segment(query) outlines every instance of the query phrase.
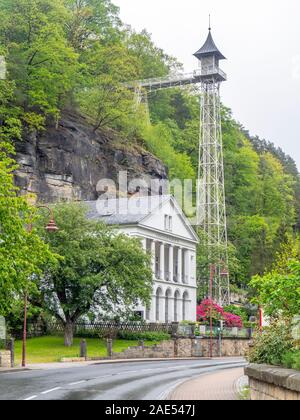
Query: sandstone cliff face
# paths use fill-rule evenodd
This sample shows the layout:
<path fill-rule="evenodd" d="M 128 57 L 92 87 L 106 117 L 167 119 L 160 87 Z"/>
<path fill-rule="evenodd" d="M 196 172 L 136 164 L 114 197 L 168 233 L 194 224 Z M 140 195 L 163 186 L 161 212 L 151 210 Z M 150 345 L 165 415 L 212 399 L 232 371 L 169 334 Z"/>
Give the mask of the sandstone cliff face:
<path fill-rule="evenodd" d="M 104 178 L 113 179 L 116 183 L 120 171 L 128 171 L 128 181 L 138 177 L 161 179 L 167 179 L 167 172 L 165 167 L 157 158 L 137 147 L 126 147 L 126 142 L 112 133 L 95 133 L 83 117 L 65 113 L 60 122 L 58 128 L 50 127 L 43 133 L 32 133 L 24 136 L 23 142 L 18 142 L 16 146 L 19 168 L 15 176 L 16 185 L 20 188 L 22 193 L 30 192 L 35 193 L 41 202 L 53 202 L 61 200 L 96 200 L 99 195 L 96 188 L 99 181 Z"/>

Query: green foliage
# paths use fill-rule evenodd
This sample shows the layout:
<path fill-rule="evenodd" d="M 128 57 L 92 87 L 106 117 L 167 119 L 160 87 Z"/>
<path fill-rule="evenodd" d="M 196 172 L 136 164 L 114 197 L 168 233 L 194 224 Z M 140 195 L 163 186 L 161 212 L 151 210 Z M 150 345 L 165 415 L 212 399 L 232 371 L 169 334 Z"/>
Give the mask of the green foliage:
<path fill-rule="evenodd" d="M 282 362 L 283 366 L 289 369 L 291 369 L 300 370 L 300 352 L 299 348 L 297 351 L 295 348 L 295 350 L 285 353 L 282 358 Z"/>
<path fill-rule="evenodd" d="M 266 313 L 267 314 L 273 317 L 279 317 L 283 315 L 290 317 L 294 315 L 298 315 L 300 310 L 300 262 L 297 260 L 292 260 L 287 263 L 286 271 L 283 273 L 275 270 L 262 277 L 255 276 L 249 284 L 257 291 L 257 296 L 254 300 L 263 305 Z"/>
<path fill-rule="evenodd" d="M 4 315 L 9 312 L 13 303 L 17 296 L 27 290 L 31 290 L 34 286 L 33 277 L 40 273 L 44 264 L 48 262 L 52 264 L 55 262 L 54 256 L 35 232 L 29 233 L 26 227 L 30 222 L 33 216 L 33 211 L 29 206 L 24 198 L 17 196 L 17 191 L 13 183 L 13 172 L 16 167 L 15 161 L 11 157 L 14 152 L 13 148 L 10 144 L 3 142 L 0 137 L 0 291 L 0 313 Z"/>
<path fill-rule="evenodd" d="M 190 158 L 184 153 L 177 153 L 172 145 L 172 134 L 169 128 L 165 124 L 161 123 L 153 126 L 151 125 L 145 127 L 143 134 L 144 140 L 148 149 L 165 163 L 169 170 L 169 175 L 170 179 L 195 179 L 195 172 L 191 164 Z"/>
<path fill-rule="evenodd" d="M 0 0 L 0 53 L 6 56 L 8 71 L 8 81 L 0 81 L 0 135 L 3 140 L 22 138 L 22 127 L 41 131 L 49 122 L 58 124 L 60 113 L 66 108 L 71 108 L 84 114 L 91 123 L 95 131 L 109 127 L 119 131 L 127 140 L 127 145 L 141 145 L 163 161 L 168 169 L 170 179 L 191 179 L 194 186 L 198 169 L 199 137 L 199 96 L 194 89 L 170 89 L 149 94 L 150 121 L 144 103 L 135 111 L 132 92 L 123 83 L 143 78 L 160 77 L 182 70 L 179 62 L 154 44 L 149 33 L 144 30 L 139 33 L 121 23 L 117 7 L 109 0 Z M 222 120 L 229 243 L 229 263 L 232 282 L 239 287 L 245 287 L 251 277 L 258 274 L 262 276 L 272 265 L 281 244 L 287 242 L 293 228 L 300 219 L 300 178 L 294 161 L 273 145 L 256 137 L 252 137 L 233 118 L 230 110 L 222 106 Z M 199 245 L 198 278 L 207 280 L 207 270 L 209 259 L 205 243 Z M 212 254 L 218 254 L 219 250 L 214 250 Z"/>
<path fill-rule="evenodd" d="M 224 311 L 238 316 L 242 319 L 244 326 L 248 321 L 249 317 L 248 312 L 245 308 L 238 306 L 233 305 L 229 305 L 225 307 L 224 306 Z"/>
<path fill-rule="evenodd" d="M 298 238 L 294 239 L 289 238 L 281 247 L 276 256 L 276 259 L 270 271 L 263 276 L 254 276 L 249 285 L 255 290 L 255 295 L 253 302 L 264 306 L 264 309 L 267 315 L 277 318 L 283 316 L 292 317 L 299 314 L 300 308 L 300 243 Z"/>
<path fill-rule="evenodd" d="M 248 359 L 250 363 L 266 364 L 277 365 L 282 365 L 285 356 L 287 352 L 291 351 L 293 346 L 292 341 L 292 337 L 290 331 L 290 324 L 282 322 L 275 322 L 270 326 L 265 328 L 263 334 L 257 333 L 254 338 L 254 345 L 249 352 Z"/>
<path fill-rule="evenodd" d="M 73 49 L 68 46 L 64 31 L 64 24 L 67 17 L 66 10 L 59 0 L 0 0 L 0 14 L 5 18 L 0 21 L 0 43 L 7 52 L 6 56 L 9 80 L 13 80 L 16 88 L 14 99 L 14 105 L 22 110 L 21 114 L 25 116 L 26 122 L 35 125 L 37 117 L 33 118 L 32 114 L 50 115 L 57 118 L 64 101 L 65 94 L 72 89 L 76 80 L 77 64 L 77 57 Z"/>
<path fill-rule="evenodd" d="M 118 333 L 118 337 L 119 339 L 130 340 L 139 340 L 156 342 L 160 342 L 165 340 L 169 340 L 171 336 L 169 334 L 161 332 L 120 332 Z"/>

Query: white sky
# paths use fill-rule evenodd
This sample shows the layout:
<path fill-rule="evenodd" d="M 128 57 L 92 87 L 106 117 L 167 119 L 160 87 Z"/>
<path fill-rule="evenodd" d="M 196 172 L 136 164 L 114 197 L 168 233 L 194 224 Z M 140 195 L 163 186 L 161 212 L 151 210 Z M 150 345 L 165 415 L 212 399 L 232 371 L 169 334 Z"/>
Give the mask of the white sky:
<path fill-rule="evenodd" d="M 113 0 L 113 3 L 119 6 L 122 20 L 138 30 L 145 28 L 152 34 L 154 42 L 168 53 L 177 57 L 187 72 L 197 68 L 197 61 L 192 54 L 203 45 L 207 35 L 209 12 L 212 16 L 212 33 L 217 46 L 228 60 L 222 62 L 222 69 L 228 73 L 228 81 L 222 85 L 222 99 L 224 104 L 232 108 L 234 117 L 246 127 L 253 135 L 257 134 L 261 137 L 273 142 L 296 160 L 300 170 L 300 150 L 298 145 L 300 140 L 300 0 L 212 0 L 208 1 L 194 0 Z"/>

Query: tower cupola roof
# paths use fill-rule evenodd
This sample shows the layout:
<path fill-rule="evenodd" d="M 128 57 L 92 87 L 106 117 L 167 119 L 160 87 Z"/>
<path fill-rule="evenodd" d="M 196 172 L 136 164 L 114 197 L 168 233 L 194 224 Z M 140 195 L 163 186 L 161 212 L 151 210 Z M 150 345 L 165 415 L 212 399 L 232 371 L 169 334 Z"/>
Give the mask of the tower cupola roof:
<path fill-rule="evenodd" d="M 226 59 L 217 47 L 214 41 L 211 33 L 211 29 L 209 29 L 209 33 L 205 43 L 204 44 L 193 56 L 197 57 L 200 61 L 202 57 L 206 57 L 208 56 L 215 55 L 219 60 Z"/>

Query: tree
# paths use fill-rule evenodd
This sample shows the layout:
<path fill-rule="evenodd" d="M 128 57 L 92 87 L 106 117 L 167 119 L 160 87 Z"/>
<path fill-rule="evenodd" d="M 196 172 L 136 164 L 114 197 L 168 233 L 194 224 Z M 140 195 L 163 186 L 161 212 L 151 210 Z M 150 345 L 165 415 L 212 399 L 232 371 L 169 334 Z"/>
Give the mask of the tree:
<path fill-rule="evenodd" d="M 55 257 L 35 232 L 29 233 L 26 227 L 30 222 L 34 214 L 34 210 L 30 208 L 24 197 L 19 197 L 13 182 L 13 172 L 16 168 L 16 164 L 12 157 L 14 150 L 11 144 L 4 141 L 0 139 L 0 313 L 4 315 L 9 311 L 16 298 L 26 290 L 28 291 L 35 290 L 34 277 L 41 273 L 43 265 L 46 261 L 50 264 L 55 263 Z"/>
<path fill-rule="evenodd" d="M 252 287 L 257 291 L 257 297 L 253 300 L 263 306 L 266 314 L 272 317 L 280 317 L 282 316 L 291 317 L 295 315 L 299 315 L 300 309 L 300 262 L 297 260 L 292 260 L 287 264 L 286 271 L 284 274 L 275 270 L 262 277 L 256 276 L 251 280 L 250 285 Z"/>
<path fill-rule="evenodd" d="M 95 44 L 101 43 L 103 44 L 112 43 L 120 38 L 121 34 L 121 22 L 118 15 L 119 9 L 109 0 L 65 0 L 65 5 L 69 11 L 69 15 L 66 24 L 66 31 L 68 40 L 76 52 L 85 52 Z"/>
<path fill-rule="evenodd" d="M 299 240 L 290 240 L 281 247 L 280 253 L 278 253 L 276 262 L 275 262 L 271 271 L 263 276 L 254 276 L 249 285 L 256 291 L 254 302 L 264 307 L 266 314 L 274 318 L 280 318 L 284 317 L 289 318 L 299 314 L 300 310 L 300 251 Z"/>
<path fill-rule="evenodd" d="M 74 325 L 79 318 L 91 311 L 95 311 L 99 313 L 117 311 L 120 316 L 130 310 L 139 302 L 149 304 L 152 290 L 152 274 L 150 256 L 144 253 L 139 241 L 116 233 L 110 228 L 100 223 L 86 219 L 87 209 L 81 204 L 61 204 L 54 207 L 55 218 L 60 230 L 53 236 L 43 232 L 42 234 L 52 251 L 63 257 L 57 266 L 48 268 L 38 282 L 38 287 L 42 292 L 43 298 L 40 302 L 56 319 L 63 324 L 65 332 L 65 346 L 71 346 L 73 339 Z"/>
<path fill-rule="evenodd" d="M 41 128 L 44 123 L 45 117 L 50 115 L 57 119 L 61 109 L 65 102 L 66 93 L 70 92 L 76 85 L 78 65 L 77 56 L 72 48 L 68 46 L 64 28 L 64 24 L 68 16 L 65 8 L 61 2 L 57 0 L 0 0 L 0 13 L 3 18 L 0 23 L 0 44 L 5 48 L 7 61 L 9 80 L 13 80 L 16 86 L 14 98 L 15 105 L 22 109 L 22 118 L 24 122 L 37 128 Z"/>

